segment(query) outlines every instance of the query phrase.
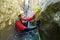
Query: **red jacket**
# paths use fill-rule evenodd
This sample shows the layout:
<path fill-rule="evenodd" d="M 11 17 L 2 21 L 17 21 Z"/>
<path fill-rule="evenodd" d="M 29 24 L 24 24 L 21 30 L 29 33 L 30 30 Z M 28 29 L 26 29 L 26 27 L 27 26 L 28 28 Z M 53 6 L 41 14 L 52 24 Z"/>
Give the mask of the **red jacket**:
<path fill-rule="evenodd" d="M 24 31 L 26 29 L 26 25 L 25 27 L 19 19 L 17 22 L 16 20 L 16 30 L 20 31 Z M 35 15 L 29 18 L 24 19 L 29 22 L 30 21 L 34 19 L 35 17 Z"/>

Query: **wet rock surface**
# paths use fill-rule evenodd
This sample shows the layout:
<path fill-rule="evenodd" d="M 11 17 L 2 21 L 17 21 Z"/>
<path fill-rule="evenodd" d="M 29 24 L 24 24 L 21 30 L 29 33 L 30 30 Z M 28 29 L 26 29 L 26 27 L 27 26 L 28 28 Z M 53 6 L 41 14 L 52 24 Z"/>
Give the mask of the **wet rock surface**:
<path fill-rule="evenodd" d="M 53 5 L 53 3 L 46 7 L 46 10 L 43 11 L 40 17 L 41 21 L 41 27 L 42 35 L 41 33 L 43 40 L 60 40 L 60 2 L 55 3 Z"/>
<path fill-rule="evenodd" d="M 20 4 L 19 6 L 18 0 L 0 0 L 0 40 L 7 40 L 9 35 L 13 32 L 14 27 L 15 23 L 14 25 L 15 21 L 16 17 L 17 19 L 17 14 L 16 14 L 19 9 L 20 9 Z"/>

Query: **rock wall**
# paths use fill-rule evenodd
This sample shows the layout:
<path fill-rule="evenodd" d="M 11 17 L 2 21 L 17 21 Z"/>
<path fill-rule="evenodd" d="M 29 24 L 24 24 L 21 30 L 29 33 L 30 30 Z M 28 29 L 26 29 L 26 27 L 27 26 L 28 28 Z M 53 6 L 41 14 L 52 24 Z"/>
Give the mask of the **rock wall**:
<path fill-rule="evenodd" d="M 41 22 L 41 29 L 42 33 L 41 31 L 42 35 L 41 33 L 43 40 L 60 40 L 60 1 L 58 2 L 53 4 L 52 2 L 48 7 L 47 5 L 46 10 L 44 10 L 41 14 L 40 18 Z"/>
<path fill-rule="evenodd" d="M 13 31 L 15 23 L 15 19 L 17 18 L 17 11 L 21 10 L 20 9 L 20 6 L 22 5 L 20 5 L 22 2 L 20 4 L 19 0 L 0 0 L 0 40 L 7 40 L 9 36 L 9 34 L 10 36 Z"/>

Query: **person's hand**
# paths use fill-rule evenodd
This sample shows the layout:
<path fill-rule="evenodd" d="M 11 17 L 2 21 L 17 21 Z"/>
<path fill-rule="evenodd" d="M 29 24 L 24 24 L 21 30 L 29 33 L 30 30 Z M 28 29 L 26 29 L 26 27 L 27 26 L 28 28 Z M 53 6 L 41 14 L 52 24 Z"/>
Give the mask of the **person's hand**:
<path fill-rule="evenodd" d="M 40 13 L 41 9 L 39 6 L 38 6 L 34 7 L 35 14 L 36 13 Z"/>

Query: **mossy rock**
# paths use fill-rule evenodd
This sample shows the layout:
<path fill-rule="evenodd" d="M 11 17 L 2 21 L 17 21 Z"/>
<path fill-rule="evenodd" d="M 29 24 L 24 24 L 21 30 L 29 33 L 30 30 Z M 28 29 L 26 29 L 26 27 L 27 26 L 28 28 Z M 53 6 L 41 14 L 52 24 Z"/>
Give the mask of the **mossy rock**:
<path fill-rule="evenodd" d="M 45 8 L 47 9 L 45 10 L 41 13 L 40 19 L 41 21 L 41 29 L 40 27 L 41 33 L 40 31 L 42 39 L 45 40 L 60 40 L 60 2 L 56 2 L 58 3 L 51 4 Z"/>

